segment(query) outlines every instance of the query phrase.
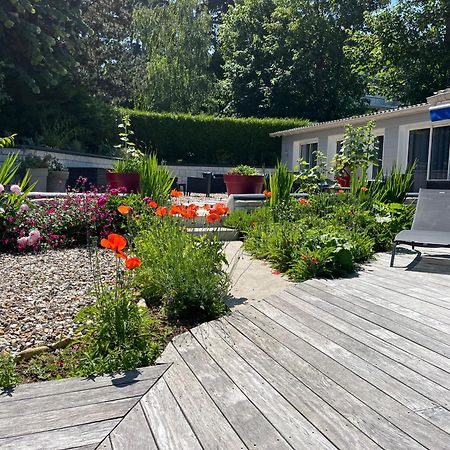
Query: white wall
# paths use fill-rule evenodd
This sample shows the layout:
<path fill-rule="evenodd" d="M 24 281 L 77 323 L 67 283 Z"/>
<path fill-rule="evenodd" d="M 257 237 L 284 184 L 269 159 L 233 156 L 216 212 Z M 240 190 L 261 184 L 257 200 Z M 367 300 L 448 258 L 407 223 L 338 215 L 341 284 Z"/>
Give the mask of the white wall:
<path fill-rule="evenodd" d="M 425 123 L 430 127 L 429 111 L 422 111 L 412 114 L 410 113 L 403 116 L 387 117 L 383 119 L 382 115 L 375 123 L 375 133 L 384 135 L 383 166 L 383 172 L 389 172 L 394 165 L 405 170 L 407 159 L 408 133 L 410 128 L 419 127 L 423 127 Z M 297 163 L 299 145 L 305 141 L 317 140 L 319 150 L 326 154 L 329 162 L 333 159 L 336 147 L 336 141 L 341 139 L 344 133 L 346 123 L 342 122 L 337 126 L 324 130 L 316 129 L 312 128 L 299 133 L 293 136 L 282 136 L 282 160 L 287 163 L 288 167 L 293 170 Z M 361 120 L 358 126 L 377 118 L 369 116 Z"/>

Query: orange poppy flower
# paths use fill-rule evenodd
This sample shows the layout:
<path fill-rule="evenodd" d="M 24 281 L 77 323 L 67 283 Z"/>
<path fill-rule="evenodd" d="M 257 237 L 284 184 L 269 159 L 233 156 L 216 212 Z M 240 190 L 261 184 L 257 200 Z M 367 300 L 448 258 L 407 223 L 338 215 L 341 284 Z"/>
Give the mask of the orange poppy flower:
<path fill-rule="evenodd" d="M 210 213 L 214 213 L 220 215 L 218 216 L 223 216 L 229 213 L 229 208 L 225 205 L 221 203 L 217 203 L 214 208 L 210 210 Z"/>
<path fill-rule="evenodd" d="M 167 207 L 158 207 L 156 210 L 156 215 L 160 217 L 165 216 L 167 213 Z"/>
<path fill-rule="evenodd" d="M 125 265 L 128 269 L 132 270 L 140 266 L 141 264 L 141 260 L 137 257 L 130 257 L 125 260 Z"/>
<path fill-rule="evenodd" d="M 203 210 L 204 208 L 207 212 L 208 211 L 212 208 L 211 207 L 209 204 L 205 204 L 204 206 L 203 204 Z"/>
<path fill-rule="evenodd" d="M 181 205 L 172 205 L 170 211 L 169 210 L 169 215 L 173 216 L 176 215 L 181 215 L 182 213 L 182 209 Z"/>
<path fill-rule="evenodd" d="M 218 213 L 211 212 L 206 216 L 205 220 L 210 223 L 212 223 L 216 221 L 220 221 L 221 220 L 220 215 L 216 214 Z"/>
<path fill-rule="evenodd" d="M 264 189 L 263 194 L 266 198 L 271 198 L 272 196 L 272 192 L 265 190 Z"/>
<path fill-rule="evenodd" d="M 132 210 L 131 206 L 121 205 L 117 208 L 120 213 L 124 215 L 128 215 Z"/>
<path fill-rule="evenodd" d="M 122 250 L 126 247 L 127 243 L 126 239 L 123 236 L 113 233 L 108 235 L 107 239 L 101 239 L 100 243 L 102 247 L 109 249 L 115 252 L 116 256 L 121 257 L 119 258 L 125 259 L 126 257 Z"/>
<path fill-rule="evenodd" d="M 305 198 L 301 198 L 298 200 L 300 204 L 307 204 L 309 203 L 308 200 L 304 199 Z"/>
<path fill-rule="evenodd" d="M 344 190 L 340 189 L 338 190 L 338 194 L 343 194 L 344 192 Z"/>
<path fill-rule="evenodd" d="M 183 193 L 182 192 L 177 190 L 178 189 L 173 189 L 170 193 L 171 197 L 179 197 L 183 196 Z"/>
<path fill-rule="evenodd" d="M 361 186 L 361 191 L 365 192 L 368 191 L 368 187 L 363 186 L 362 188 Z"/>
<path fill-rule="evenodd" d="M 157 203 L 154 201 L 150 201 L 147 203 L 150 208 L 155 209 L 158 207 Z"/>

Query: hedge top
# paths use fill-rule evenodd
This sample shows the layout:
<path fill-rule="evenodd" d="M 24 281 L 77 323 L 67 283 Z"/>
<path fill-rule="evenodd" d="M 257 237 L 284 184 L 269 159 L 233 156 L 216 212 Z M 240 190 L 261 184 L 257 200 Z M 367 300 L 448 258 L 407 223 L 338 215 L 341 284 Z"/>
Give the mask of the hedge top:
<path fill-rule="evenodd" d="M 280 144 L 278 139 L 273 139 L 268 135 L 272 132 L 306 125 L 310 122 L 302 119 L 256 118 L 238 118 L 197 115 L 149 112 L 119 108 L 117 111 L 119 115 L 129 114 L 136 142 L 147 150 L 156 150 L 159 158 L 171 163 L 234 165 L 243 164 L 273 166 L 280 157 Z"/>

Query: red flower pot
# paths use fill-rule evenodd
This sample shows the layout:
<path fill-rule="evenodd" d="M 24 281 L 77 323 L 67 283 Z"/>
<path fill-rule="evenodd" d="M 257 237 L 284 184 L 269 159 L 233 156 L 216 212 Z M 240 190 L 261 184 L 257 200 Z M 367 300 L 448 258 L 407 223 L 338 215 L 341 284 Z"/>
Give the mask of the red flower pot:
<path fill-rule="evenodd" d="M 234 174 L 224 174 L 224 181 L 226 185 L 228 195 L 237 194 L 261 194 L 263 189 L 264 180 L 264 176 L 260 175 L 251 175 L 253 176 Z"/>
<path fill-rule="evenodd" d="M 140 190 L 140 177 L 139 173 L 121 173 L 107 172 L 106 174 L 107 182 L 111 190 L 112 189 L 118 189 L 122 188 L 126 189 L 126 193 L 138 193 Z"/>

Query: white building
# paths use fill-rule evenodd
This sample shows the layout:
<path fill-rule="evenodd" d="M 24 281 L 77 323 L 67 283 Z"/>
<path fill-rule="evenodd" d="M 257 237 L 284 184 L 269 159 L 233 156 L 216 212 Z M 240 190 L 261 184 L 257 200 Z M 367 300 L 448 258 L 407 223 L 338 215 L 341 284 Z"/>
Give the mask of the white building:
<path fill-rule="evenodd" d="M 371 120 L 375 122 L 375 133 L 379 138 L 379 155 L 380 165 L 370 169 L 370 176 L 374 176 L 379 167 L 387 174 L 394 165 L 403 171 L 415 161 L 417 161 L 414 173 L 414 190 L 424 187 L 450 188 L 450 89 L 445 89 L 428 98 L 426 103 L 382 111 L 354 117 L 315 124 L 308 126 L 272 133 L 271 137 L 282 137 L 282 161 L 286 163 L 290 169 L 294 171 L 300 156 L 312 162 L 313 152 L 318 149 L 327 155 L 327 159 L 330 163 L 339 148 L 344 135 L 345 125 L 350 124 L 360 126 Z"/>

